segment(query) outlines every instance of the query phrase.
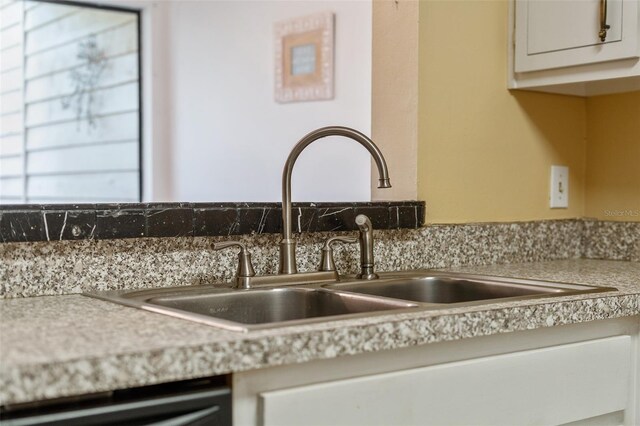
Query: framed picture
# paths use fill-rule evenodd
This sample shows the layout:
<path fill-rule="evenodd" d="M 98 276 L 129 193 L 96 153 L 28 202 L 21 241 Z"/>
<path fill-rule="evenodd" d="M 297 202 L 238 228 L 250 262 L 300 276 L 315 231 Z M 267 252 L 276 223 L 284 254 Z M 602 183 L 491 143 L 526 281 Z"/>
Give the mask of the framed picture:
<path fill-rule="evenodd" d="M 275 100 L 281 103 L 305 101 L 325 100 L 334 99 L 334 13 L 326 12 L 280 22 L 275 25 Z"/>

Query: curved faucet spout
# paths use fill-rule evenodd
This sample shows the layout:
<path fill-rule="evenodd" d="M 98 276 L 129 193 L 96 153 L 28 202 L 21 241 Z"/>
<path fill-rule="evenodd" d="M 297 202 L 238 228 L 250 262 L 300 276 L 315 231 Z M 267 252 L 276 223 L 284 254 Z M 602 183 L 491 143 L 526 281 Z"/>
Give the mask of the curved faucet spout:
<path fill-rule="evenodd" d="M 291 183 L 293 168 L 297 159 L 302 151 L 316 140 L 329 136 L 343 136 L 359 143 L 368 150 L 375 162 L 379 173 L 379 188 L 391 188 L 386 162 L 381 152 L 371 139 L 356 130 L 347 127 L 335 126 L 329 126 L 312 131 L 301 139 L 294 147 L 288 157 L 284 166 L 282 178 L 282 216 L 283 220 L 282 237 L 280 244 L 280 259 L 279 274 L 297 274 L 297 267 L 295 253 L 296 243 L 292 237 L 291 202 Z"/>

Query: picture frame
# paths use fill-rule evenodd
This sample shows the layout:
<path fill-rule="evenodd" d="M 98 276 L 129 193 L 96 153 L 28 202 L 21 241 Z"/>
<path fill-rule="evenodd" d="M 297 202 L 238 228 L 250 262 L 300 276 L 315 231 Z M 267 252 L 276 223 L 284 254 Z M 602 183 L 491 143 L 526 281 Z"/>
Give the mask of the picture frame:
<path fill-rule="evenodd" d="M 275 100 L 280 103 L 326 100 L 334 99 L 334 27 L 335 15 L 331 12 L 325 12 L 279 22 L 275 24 Z"/>

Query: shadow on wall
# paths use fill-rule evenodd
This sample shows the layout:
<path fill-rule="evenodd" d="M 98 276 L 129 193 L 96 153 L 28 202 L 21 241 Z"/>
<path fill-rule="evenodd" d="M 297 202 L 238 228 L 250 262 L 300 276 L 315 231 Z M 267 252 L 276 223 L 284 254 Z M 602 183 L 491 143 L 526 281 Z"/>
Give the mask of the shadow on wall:
<path fill-rule="evenodd" d="M 524 113 L 532 132 L 540 143 L 547 163 L 545 173 L 549 177 L 551 165 L 564 165 L 569 167 L 570 173 L 570 206 L 578 206 L 578 213 L 582 216 L 584 211 L 587 135 L 587 106 L 586 99 L 581 97 L 524 91 L 510 91 L 511 95 Z"/>
<path fill-rule="evenodd" d="M 586 99 L 581 97 L 522 91 L 510 91 L 511 95 L 525 114 L 534 132 L 539 136 L 539 140 L 545 142 L 550 158 L 554 161 L 558 161 L 563 164 L 575 163 L 579 160 L 582 164 L 580 168 L 584 169 L 584 159 L 586 144 Z M 576 158 L 576 152 L 582 152 L 581 158 Z"/>
<path fill-rule="evenodd" d="M 586 216 L 603 220 L 630 221 L 640 222 L 640 153 L 640 91 L 587 98 L 587 147 L 586 170 Z"/>
<path fill-rule="evenodd" d="M 578 191 L 585 193 L 581 216 L 591 217 L 603 220 L 630 221 L 640 221 L 640 170 L 637 166 L 640 156 L 640 92 L 625 93 L 587 98 L 531 92 L 511 91 L 512 95 L 526 116 L 533 130 L 538 136 L 538 140 L 543 141 L 550 163 L 570 166 L 570 203 L 577 201 L 573 195 Z"/>

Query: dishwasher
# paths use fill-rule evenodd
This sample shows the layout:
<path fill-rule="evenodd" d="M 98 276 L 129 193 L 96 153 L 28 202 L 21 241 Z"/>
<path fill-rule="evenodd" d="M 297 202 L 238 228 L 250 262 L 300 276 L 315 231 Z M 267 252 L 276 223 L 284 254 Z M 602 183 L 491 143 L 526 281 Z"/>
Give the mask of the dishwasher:
<path fill-rule="evenodd" d="M 43 402 L 0 407 L 0 425 L 5 426 L 23 426 L 58 425 L 63 426 L 110 426 L 114 425 L 141 426 L 231 426 L 231 391 L 224 376 L 215 378 L 194 380 L 120 390 Z"/>

